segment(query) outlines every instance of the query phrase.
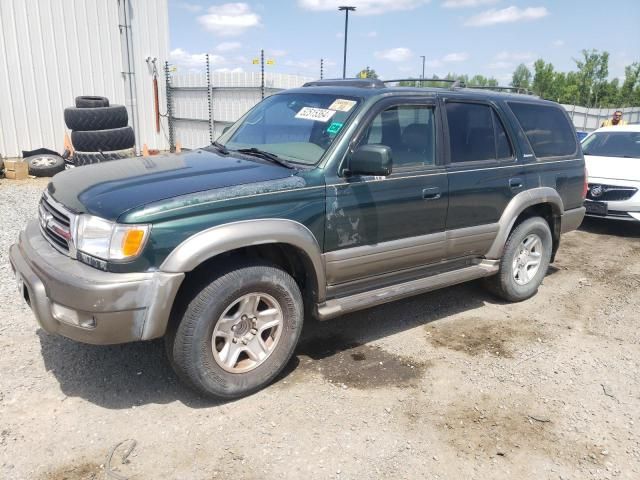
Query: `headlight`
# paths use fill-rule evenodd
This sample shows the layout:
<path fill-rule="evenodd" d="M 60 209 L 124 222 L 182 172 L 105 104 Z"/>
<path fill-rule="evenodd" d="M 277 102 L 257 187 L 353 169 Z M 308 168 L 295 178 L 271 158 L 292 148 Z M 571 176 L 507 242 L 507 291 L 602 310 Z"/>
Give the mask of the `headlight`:
<path fill-rule="evenodd" d="M 90 215 L 81 215 L 78 219 L 75 243 L 78 251 L 104 260 L 113 261 L 131 260 L 140 254 L 145 244 L 150 229 L 150 225 L 138 225 L 118 224 Z"/>

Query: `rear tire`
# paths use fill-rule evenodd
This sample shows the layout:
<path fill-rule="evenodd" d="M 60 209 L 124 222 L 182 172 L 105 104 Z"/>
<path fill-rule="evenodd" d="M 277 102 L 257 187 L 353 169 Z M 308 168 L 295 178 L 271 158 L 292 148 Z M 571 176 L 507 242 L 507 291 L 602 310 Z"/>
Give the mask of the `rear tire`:
<path fill-rule="evenodd" d="M 75 150 L 87 152 L 95 152 L 121 150 L 132 148 L 135 144 L 135 137 L 132 127 L 123 127 L 103 130 L 89 131 L 73 131 L 71 134 L 71 139 Z"/>
<path fill-rule="evenodd" d="M 123 150 L 98 152 L 88 152 L 74 151 L 73 164 L 78 167 L 97 163 L 135 157 L 135 153 L 134 149 L 127 149 Z"/>
<path fill-rule="evenodd" d="M 38 177 L 51 177 L 65 169 L 65 163 L 63 158 L 57 155 L 41 154 L 26 158 L 25 160 L 28 164 L 29 175 Z"/>
<path fill-rule="evenodd" d="M 166 335 L 167 352 L 178 376 L 189 385 L 206 396 L 218 399 L 231 399 L 250 394 L 269 384 L 283 369 L 292 355 L 302 330 L 304 305 L 300 291 L 294 279 L 284 271 L 274 266 L 254 264 L 235 268 L 225 271 L 209 284 L 198 290 L 192 300 L 188 303 L 178 327 Z"/>
<path fill-rule="evenodd" d="M 533 217 L 524 221 L 512 230 L 505 245 L 498 274 L 485 279 L 485 284 L 490 291 L 499 297 L 510 302 L 517 302 L 525 300 L 535 295 L 547 272 L 552 252 L 552 235 L 548 224 L 542 217 Z"/>
<path fill-rule="evenodd" d="M 71 130 L 88 131 L 111 129 L 126 127 L 128 124 L 128 114 L 126 108 L 122 105 L 114 105 L 105 107 L 79 108 L 69 107 L 64 110 L 64 118 L 66 126 Z"/>
<path fill-rule="evenodd" d="M 108 98 L 100 96 L 80 96 L 75 98 L 75 104 L 77 108 L 107 107 L 109 106 L 109 102 Z"/>

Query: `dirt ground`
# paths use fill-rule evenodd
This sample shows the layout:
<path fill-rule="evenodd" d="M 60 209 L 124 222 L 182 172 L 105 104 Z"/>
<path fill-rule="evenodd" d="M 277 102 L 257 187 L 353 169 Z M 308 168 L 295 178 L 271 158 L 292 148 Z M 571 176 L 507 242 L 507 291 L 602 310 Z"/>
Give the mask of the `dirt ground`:
<path fill-rule="evenodd" d="M 559 253 L 537 296 L 521 304 L 505 304 L 488 295 L 478 283 L 470 283 L 379 307 L 324 323 L 308 323 L 295 356 L 276 383 L 249 398 L 216 405 L 197 396 L 178 382 L 164 355 L 162 341 L 106 347 L 82 345 L 43 332 L 15 290 L 6 252 L 27 217 L 35 215 L 37 198 L 45 183 L 38 181 L 0 183 L 3 217 L 0 247 L 0 479 L 80 480 L 116 478 L 108 470 L 128 479 L 199 479 L 318 478 L 351 479 L 374 478 L 483 479 L 640 479 L 640 226 L 588 220 L 579 231 L 564 235 Z"/>

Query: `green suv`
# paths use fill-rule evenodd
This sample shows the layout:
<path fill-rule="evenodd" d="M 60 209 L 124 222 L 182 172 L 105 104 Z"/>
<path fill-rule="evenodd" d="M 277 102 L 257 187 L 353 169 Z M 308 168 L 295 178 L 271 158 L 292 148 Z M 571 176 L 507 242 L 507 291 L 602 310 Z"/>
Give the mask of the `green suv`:
<path fill-rule="evenodd" d="M 44 330 L 86 343 L 111 344 L 164 337 L 171 363 L 183 381 L 209 396 L 228 399 L 254 392 L 271 382 L 290 359 L 306 319 L 326 320 L 350 312 L 481 277 L 492 292 L 509 301 L 522 301 L 535 294 L 557 252 L 561 234 L 579 227 L 584 215 L 585 179 L 584 159 L 570 120 L 560 105 L 528 96 L 467 89 L 389 87 L 377 80 L 316 81 L 269 97 L 248 112 L 209 147 L 177 155 L 113 161 L 63 172 L 53 177 L 39 204 L 39 219 L 29 223 L 9 252 L 21 292 Z"/>

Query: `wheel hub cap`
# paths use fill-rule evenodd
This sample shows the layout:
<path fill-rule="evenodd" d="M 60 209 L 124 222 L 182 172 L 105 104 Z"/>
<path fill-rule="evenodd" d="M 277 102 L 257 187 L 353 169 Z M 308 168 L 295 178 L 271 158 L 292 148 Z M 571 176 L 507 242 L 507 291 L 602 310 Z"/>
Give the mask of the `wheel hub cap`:
<path fill-rule="evenodd" d="M 521 243 L 518 250 L 518 255 L 514 257 L 512 269 L 514 279 L 518 285 L 526 285 L 533 279 L 538 272 L 541 263 L 543 250 L 542 241 L 538 235 L 534 234 L 529 234 Z"/>
<path fill-rule="evenodd" d="M 212 336 L 212 348 L 214 359 L 219 366 L 230 373 L 245 373 L 255 368 L 264 362 L 273 352 L 279 340 L 283 325 L 284 318 L 280 305 L 272 296 L 262 293 L 252 293 L 240 297 L 232 302 L 225 310 L 216 323 Z"/>

